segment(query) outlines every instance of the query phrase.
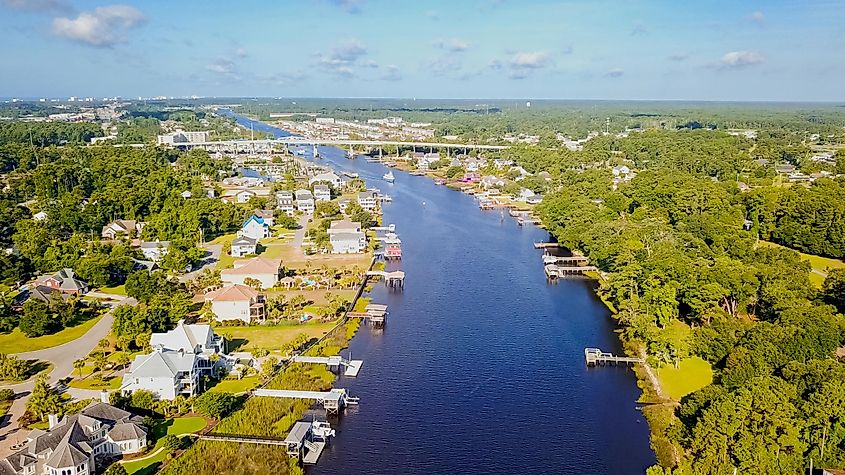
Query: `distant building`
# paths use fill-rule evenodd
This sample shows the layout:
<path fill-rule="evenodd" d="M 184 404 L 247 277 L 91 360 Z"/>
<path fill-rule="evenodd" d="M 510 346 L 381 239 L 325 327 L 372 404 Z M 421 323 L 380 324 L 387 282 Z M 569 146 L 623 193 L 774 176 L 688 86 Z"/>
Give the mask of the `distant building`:
<path fill-rule="evenodd" d="M 295 192 L 296 207 L 300 211 L 306 214 L 313 214 L 315 205 L 314 195 L 308 190 L 300 189 Z"/>
<path fill-rule="evenodd" d="M 359 192 L 357 198 L 358 204 L 365 210 L 371 212 L 375 212 L 378 208 L 378 203 L 377 192 L 367 190 L 369 191 Z"/>
<path fill-rule="evenodd" d="M 128 220 L 118 219 L 106 225 L 102 228 L 101 235 L 104 239 L 114 240 L 119 236 L 135 236 L 140 234 L 145 223 L 132 220 Z"/>
<path fill-rule="evenodd" d="M 160 135 L 157 138 L 157 144 L 161 146 L 177 146 L 187 144 L 208 142 L 210 132 L 206 131 L 183 131 L 179 130 L 172 133 Z"/>
<path fill-rule="evenodd" d="M 341 187 L 343 183 L 343 179 L 339 176 L 331 171 L 327 173 L 323 173 L 313 176 L 309 181 L 309 185 L 313 185 L 320 182 L 325 182 L 329 184 L 333 187 L 337 188 Z"/>
<path fill-rule="evenodd" d="M 328 185 L 321 184 L 317 184 L 313 186 L 314 192 L 314 197 L 316 201 L 331 201 L 331 191 Z"/>
<path fill-rule="evenodd" d="M 280 191 L 276 193 L 277 208 L 281 210 L 289 216 L 293 216 L 295 214 L 294 197 L 293 193 L 289 191 Z"/>
<path fill-rule="evenodd" d="M 246 236 L 240 236 L 233 240 L 231 244 L 231 248 L 230 252 L 231 256 L 240 258 L 252 254 L 256 254 L 257 244 L 257 240 Z"/>
<path fill-rule="evenodd" d="M 42 278 L 39 284 L 53 290 L 57 290 L 64 294 L 79 295 L 83 295 L 87 293 L 89 289 L 88 284 L 77 277 L 74 271 L 69 268 L 65 268 L 56 273 Z"/>
<path fill-rule="evenodd" d="M 241 228 L 238 232 L 239 236 L 257 240 L 263 239 L 269 237 L 271 233 L 268 223 L 263 218 L 253 214 L 244 222 Z"/>
<path fill-rule="evenodd" d="M 157 263 L 167 254 L 170 243 L 169 241 L 161 241 L 158 240 L 154 241 L 140 242 L 140 249 L 145 258 L 149 260 Z"/>
<path fill-rule="evenodd" d="M 361 253 L 366 250 L 366 234 L 362 231 L 360 222 L 353 222 L 349 220 L 332 221 L 327 231 L 331 246 L 331 252 L 336 254 Z"/>

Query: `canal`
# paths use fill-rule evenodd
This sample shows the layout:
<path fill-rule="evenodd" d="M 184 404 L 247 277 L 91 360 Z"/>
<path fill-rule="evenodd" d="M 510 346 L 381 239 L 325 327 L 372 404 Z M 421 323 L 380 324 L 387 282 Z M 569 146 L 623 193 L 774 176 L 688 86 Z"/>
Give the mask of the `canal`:
<path fill-rule="evenodd" d="M 347 411 L 337 426 L 338 435 L 309 474 L 514 473 L 605 474 L 640 474 L 655 460 L 648 441 L 648 427 L 635 403 L 640 394 L 633 372 L 623 368 L 585 368 L 583 349 L 591 345 L 617 353 L 620 348 L 609 313 L 594 293 L 591 280 L 575 279 L 547 284 L 540 256 L 531 243 L 548 239 L 547 232 L 531 226 L 521 227 L 511 218 L 497 211 L 481 211 L 472 197 L 434 184 L 432 180 L 397 171 L 394 185 L 380 179 L 388 168 L 359 157 L 350 161 L 340 149 L 320 146 L 321 159 L 340 171 L 353 171 L 394 199 L 384 205 L 384 224 L 395 223 L 403 245 L 403 262 L 395 266 L 407 272 L 404 292 L 393 292 L 376 283 L 372 301 L 390 306 L 387 327 L 380 332 L 363 325 L 349 347 L 354 357 L 365 361 L 357 379 L 340 378 L 336 384 L 361 399 L 360 407 Z M 288 136 L 284 131 L 255 122 L 255 129 Z M 251 120 L 236 117 L 248 127 Z"/>

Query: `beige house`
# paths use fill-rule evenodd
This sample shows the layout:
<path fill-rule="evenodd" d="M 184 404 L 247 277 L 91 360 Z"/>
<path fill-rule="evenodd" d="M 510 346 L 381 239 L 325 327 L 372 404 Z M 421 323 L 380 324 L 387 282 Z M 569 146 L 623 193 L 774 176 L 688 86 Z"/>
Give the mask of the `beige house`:
<path fill-rule="evenodd" d="M 247 324 L 264 321 L 266 317 L 264 296 L 252 288 L 241 284 L 233 284 L 208 293 L 205 297 L 205 301 L 211 303 L 211 310 L 216 320 L 223 321 L 240 320 Z"/>
<path fill-rule="evenodd" d="M 233 268 L 221 271 L 221 278 L 224 283 L 246 285 L 245 280 L 251 278 L 261 282 L 261 288 L 272 288 L 278 283 L 281 264 L 281 259 L 269 259 L 261 257 L 256 257 L 248 260 L 236 261 Z"/>
<path fill-rule="evenodd" d="M 102 229 L 101 234 L 102 238 L 112 240 L 116 239 L 120 236 L 139 236 L 145 223 L 134 220 L 128 220 L 118 219 L 106 225 Z"/>

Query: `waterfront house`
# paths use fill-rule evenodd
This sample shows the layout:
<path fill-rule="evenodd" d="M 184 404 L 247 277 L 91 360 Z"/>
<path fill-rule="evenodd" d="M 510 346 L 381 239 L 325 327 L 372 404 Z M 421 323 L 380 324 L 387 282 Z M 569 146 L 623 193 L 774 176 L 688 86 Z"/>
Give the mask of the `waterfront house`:
<path fill-rule="evenodd" d="M 294 198 L 294 194 L 290 191 L 278 191 L 276 194 L 277 208 L 281 210 L 289 216 L 293 216 L 295 213 Z"/>
<path fill-rule="evenodd" d="M 208 293 L 205 297 L 205 301 L 211 303 L 211 310 L 216 321 L 224 321 L 240 320 L 247 324 L 264 321 L 266 316 L 265 311 L 265 300 L 263 295 L 249 286 L 238 284 L 233 284 Z"/>
<path fill-rule="evenodd" d="M 132 220 L 126 220 L 120 219 L 103 226 L 101 233 L 102 238 L 112 240 L 116 239 L 120 236 L 133 237 L 139 235 L 141 232 L 145 223 Z"/>
<path fill-rule="evenodd" d="M 253 214 L 244 222 L 237 234 L 241 237 L 246 237 L 251 239 L 258 240 L 269 237 L 271 234 L 270 228 L 267 222 L 263 218 Z"/>
<path fill-rule="evenodd" d="M 154 262 L 158 262 L 167 254 L 170 243 L 169 241 L 161 241 L 158 240 L 154 241 L 140 242 L 140 249 L 145 258 Z"/>
<path fill-rule="evenodd" d="M 313 186 L 314 193 L 314 197 L 316 201 L 331 201 L 331 191 L 328 185 L 322 184 L 317 184 Z"/>
<path fill-rule="evenodd" d="M 296 206 L 298 210 L 306 214 L 313 214 L 315 205 L 314 198 L 310 190 L 301 189 L 300 190 L 296 190 L 295 194 Z"/>
<path fill-rule="evenodd" d="M 252 198 L 257 196 L 257 194 L 250 190 L 239 190 L 235 195 L 235 202 L 240 204 L 249 202 Z"/>
<path fill-rule="evenodd" d="M 309 180 L 309 186 L 322 182 L 327 183 L 336 189 L 341 187 L 343 183 L 343 179 L 332 171 L 327 173 L 321 173 L 314 176 Z"/>
<path fill-rule="evenodd" d="M 482 178 L 480 182 L 483 188 L 487 189 L 494 188 L 501 188 L 506 184 L 506 180 L 492 175 L 489 175 Z"/>
<path fill-rule="evenodd" d="M 240 236 L 232 241 L 230 253 L 232 257 L 243 257 L 252 254 L 256 254 L 257 240 L 246 236 Z"/>
<path fill-rule="evenodd" d="M 128 371 L 124 374 L 120 390 L 125 393 L 130 393 L 140 390 L 150 391 L 160 399 L 172 400 L 179 396 L 189 397 L 197 394 L 199 382 L 202 371 L 199 365 L 199 358 L 193 352 L 181 350 L 169 350 L 160 347 L 148 354 L 136 356 Z"/>
<path fill-rule="evenodd" d="M 526 188 L 522 188 L 517 196 L 517 200 L 520 201 L 526 202 L 530 199 L 534 198 L 537 194 L 535 192 L 531 190 Z"/>
<path fill-rule="evenodd" d="M 64 268 L 56 273 L 48 276 L 43 277 L 36 283 L 51 290 L 56 290 L 64 294 L 79 295 L 83 295 L 87 293 L 89 289 L 88 284 L 80 279 L 71 268 Z"/>
<path fill-rule="evenodd" d="M 357 253 L 363 253 L 366 249 L 366 234 L 362 231 L 360 222 L 353 222 L 349 220 L 341 220 L 337 221 L 332 221 L 327 231 L 331 247 L 331 252 L 336 254 Z"/>
<path fill-rule="evenodd" d="M 369 212 L 375 212 L 378 208 L 378 195 L 376 191 L 368 190 L 369 191 L 359 192 L 357 198 L 358 204 L 365 210 Z"/>
<path fill-rule="evenodd" d="M 281 264 L 281 259 L 269 259 L 260 257 L 256 257 L 248 260 L 235 261 L 234 268 L 221 270 L 221 278 L 224 283 L 245 285 L 245 279 L 250 278 L 258 280 L 261 284 L 261 288 L 269 288 L 273 287 L 278 283 Z"/>
<path fill-rule="evenodd" d="M 209 357 L 214 354 L 223 353 L 223 338 L 215 334 L 211 326 L 202 324 L 185 324 L 185 320 L 179 320 L 175 328 L 163 333 L 152 333 L 150 337 L 150 346 L 153 348 L 161 347 L 159 348 L 175 351 L 181 350 L 199 355 L 205 355 Z"/>
<path fill-rule="evenodd" d="M 93 402 L 77 414 L 59 418 L 54 413 L 48 416 L 48 429 L 33 429 L 28 435 L 23 448 L 0 460 L 0 475 L 92 475 L 100 471 L 98 465 L 104 459 L 137 453 L 147 448 L 148 430 L 141 417 L 108 404 L 108 392 L 102 392 L 100 402 Z"/>
<path fill-rule="evenodd" d="M 339 208 L 342 213 L 345 213 L 351 203 L 351 199 L 341 199 L 343 200 L 339 200 L 338 204 Z"/>

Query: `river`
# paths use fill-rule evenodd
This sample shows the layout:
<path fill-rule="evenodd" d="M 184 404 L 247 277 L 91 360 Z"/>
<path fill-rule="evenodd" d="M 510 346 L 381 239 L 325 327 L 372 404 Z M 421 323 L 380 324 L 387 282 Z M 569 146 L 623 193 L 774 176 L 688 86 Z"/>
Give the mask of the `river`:
<path fill-rule="evenodd" d="M 431 179 L 396 171 L 394 185 L 380 179 L 388 168 L 359 158 L 348 160 L 341 149 L 320 146 L 321 159 L 340 171 L 353 171 L 394 199 L 384 205 L 384 224 L 395 223 L 403 245 L 403 261 L 390 265 L 407 272 L 404 292 L 389 291 L 379 282 L 372 293 L 373 302 L 387 304 L 390 312 L 384 332 L 363 325 L 349 346 L 354 358 L 365 360 L 358 378 L 341 378 L 335 383 L 361 399 L 360 407 L 348 410 L 337 425 L 338 434 L 309 474 L 553 473 L 566 474 L 641 474 L 654 460 L 647 424 L 635 403 L 640 394 L 633 371 L 623 368 L 586 368 L 583 351 L 588 345 L 619 353 L 620 348 L 608 310 L 594 294 L 591 280 L 571 278 L 552 285 L 546 281 L 540 256 L 531 243 L 548 239 L 548 233 L 534 226 L 519 227 L 515 220 L 497 211 L 481 211 L 472 197 L 433 183 Z M 254 128 L 281 136 L 288 133 L 254 121 Z M 236 115 L 238 121 L 248 126 L 253 121 Z"/>

